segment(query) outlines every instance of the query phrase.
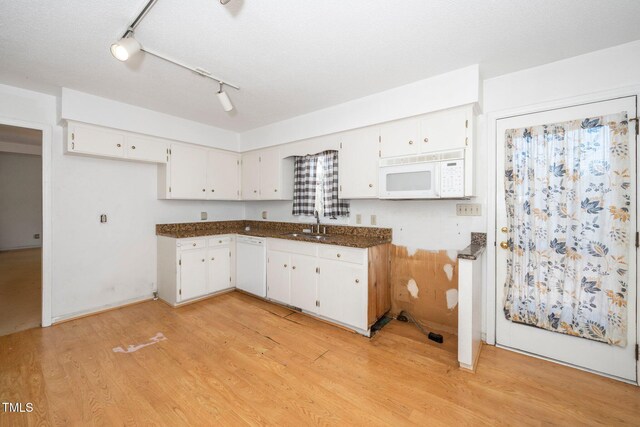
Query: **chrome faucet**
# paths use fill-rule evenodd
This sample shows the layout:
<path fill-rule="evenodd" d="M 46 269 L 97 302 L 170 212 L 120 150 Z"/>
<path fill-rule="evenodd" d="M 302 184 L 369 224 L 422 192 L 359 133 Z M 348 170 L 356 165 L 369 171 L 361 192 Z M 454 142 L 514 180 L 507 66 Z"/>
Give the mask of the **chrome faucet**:
<path fill-rule="evenodd" d="M 317 232 L 317 234 L 320 234 L 320 220 L 319 213 L 316 209 L 314 212 L 314 216 L 316 220 Z M 313 232 L 313 225 L 312 227 L 312 234 Z"/>

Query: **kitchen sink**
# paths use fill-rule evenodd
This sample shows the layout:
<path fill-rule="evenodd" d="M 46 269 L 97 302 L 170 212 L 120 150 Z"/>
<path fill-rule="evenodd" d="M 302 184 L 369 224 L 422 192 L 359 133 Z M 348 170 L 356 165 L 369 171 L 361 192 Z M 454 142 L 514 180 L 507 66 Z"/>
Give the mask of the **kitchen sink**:
<path fill-rule="evenodd" d="M 287 237 L 289 237 L 302 238 L 310 240 L 323 241 L 327 239 L 327 235 L 323 235 L 304 233 L 285 233 L 281 235 Z"/>

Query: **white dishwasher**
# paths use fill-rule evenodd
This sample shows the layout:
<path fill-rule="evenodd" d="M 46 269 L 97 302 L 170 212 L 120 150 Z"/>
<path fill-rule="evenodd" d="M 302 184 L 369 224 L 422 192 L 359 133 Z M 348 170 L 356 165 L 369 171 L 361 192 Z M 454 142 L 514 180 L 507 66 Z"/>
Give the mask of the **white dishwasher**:
<path fill-rule="evenodd" d="M 236 287 L 249 293 L 265 298 L 266 296 L 266 239 L 252 236 L 238 236 L 236 243 Z"/>

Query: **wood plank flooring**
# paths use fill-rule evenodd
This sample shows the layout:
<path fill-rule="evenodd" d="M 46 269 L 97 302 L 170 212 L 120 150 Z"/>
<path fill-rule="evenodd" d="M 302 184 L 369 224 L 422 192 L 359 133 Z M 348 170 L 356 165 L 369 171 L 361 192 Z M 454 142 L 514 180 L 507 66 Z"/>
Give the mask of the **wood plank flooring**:
<path fill-rule="evenodd" d="M 41 287 L 41 248 L 8 251 L 0 251 L 0 336 L 40 326 L 41 322 L 41 302 L 42 298 Z"/>
<path fill-rule="evenodd" d="M 412 325 L 393 321 L 371 340 L 238 292 L 234 292 L 173 310 L 159 301 L 148 302 L 43 329 L 33 329 L 0 338 L 0 400 L 35 404 L 31 414 L 0 414 L 0 425 L 234 425 L 564 425 L 640 425 L 640 392 L 639 388 L 573 369 L 488 346 L 484 348 L 476 374 L 459 371 L 454 354 L 423 341 Z M 168 339 L 130 353 L 113 353 L 114 347 L 145 343 L 160 331 Z"/>

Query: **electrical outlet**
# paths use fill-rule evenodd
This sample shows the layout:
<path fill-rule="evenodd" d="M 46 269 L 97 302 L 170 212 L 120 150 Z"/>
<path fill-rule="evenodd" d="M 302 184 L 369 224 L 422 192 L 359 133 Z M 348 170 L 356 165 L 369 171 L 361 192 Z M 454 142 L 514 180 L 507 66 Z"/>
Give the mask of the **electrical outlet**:
<path fill-rule="evenodd" d="M 40 234 L 38 233 L 39 234 L 34 234 L 33 238 L 36 239 L 40 239 Z"/>
<path fill-rule="evenodd" d="M 456 212 L 457 216 L 481 216 L 481 204 L 456 204 Z"/>
<path fill-rule="evenodd" d="M 362 215 L 360 214 L 356 214 L 355 219 L 356 224 L 361 224 L 362 222 Z"/>
<path fill-rule="evenodd" d="M 207 212 L 201 212 L 201 220 L 207 220 L 208 216 Z"/>
<path fill-rule="evenodd" d="M 370 224 L 373 225 L 377 225 L 377 215 L 371 215 L 370 220 Z"/>

